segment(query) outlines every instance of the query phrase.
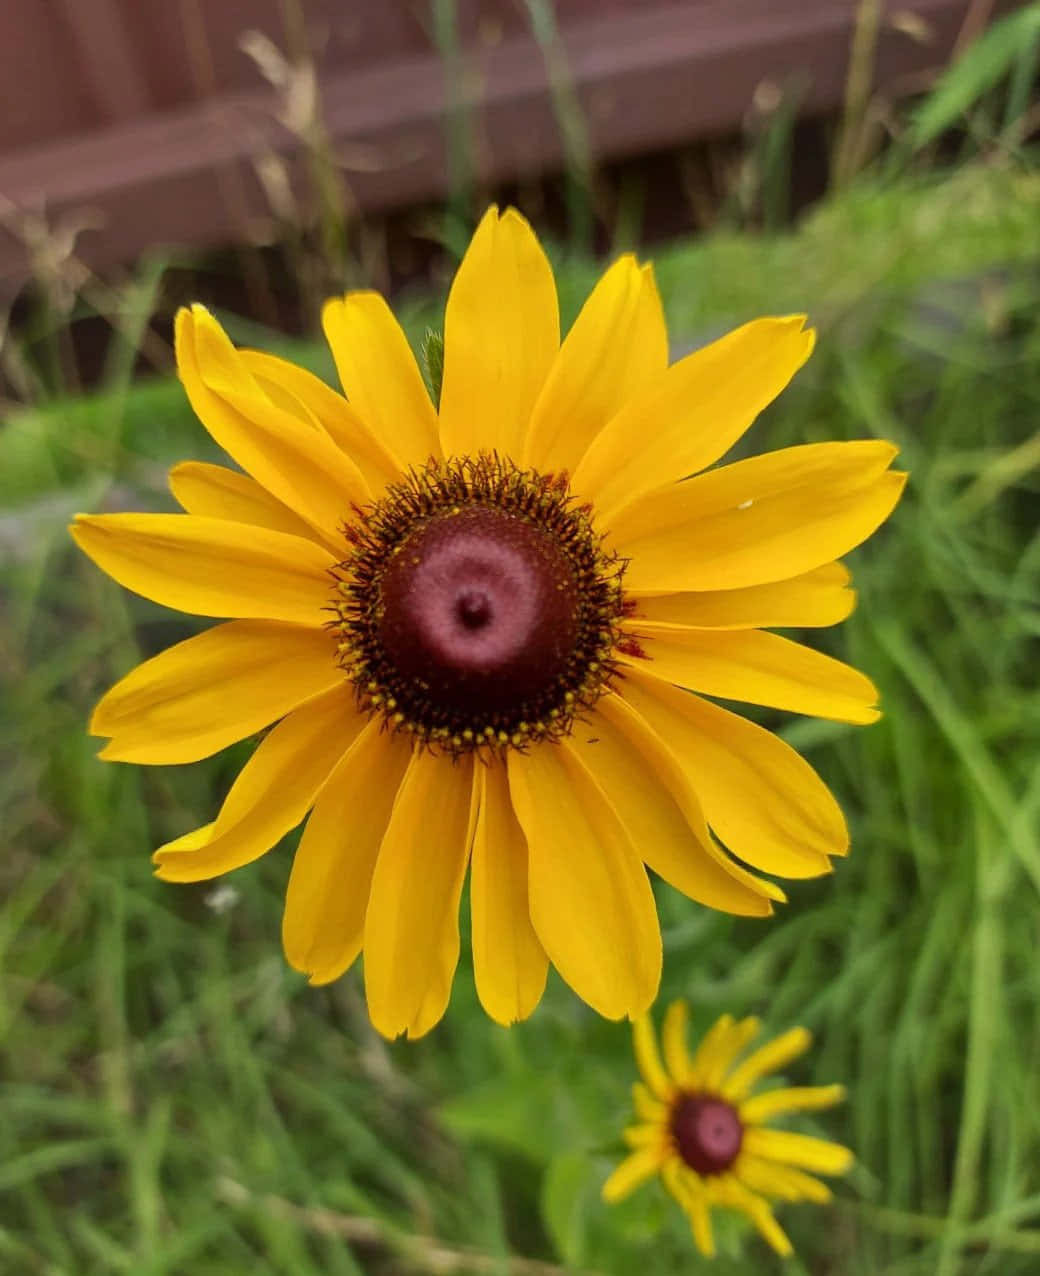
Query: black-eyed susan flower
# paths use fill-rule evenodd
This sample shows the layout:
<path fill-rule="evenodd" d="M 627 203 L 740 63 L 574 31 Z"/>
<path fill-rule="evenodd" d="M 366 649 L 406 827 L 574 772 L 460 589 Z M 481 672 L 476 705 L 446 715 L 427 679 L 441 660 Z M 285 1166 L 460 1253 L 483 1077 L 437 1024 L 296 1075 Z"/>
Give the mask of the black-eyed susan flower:
<path fill-rule="evenodd" d="M 882 441 L 812 444 L 711 469 L 809 356 L 814 340 L 801 317 L 758 319 L 669 367 L 666 327 L 651 269 L 626 255 L 607 270 L 561 344 L 554 275 L 530 227 L 516 211 L 488 211 L 459 267 L 446 305 L 440 406 L 434 406 L 403 332 L 378 294 L 358 291 L 327 303 L 323 319 L 345 395 L 286 361 L 235 347 L 203 307 L 180 312 L 175 330 L 178 372 L 197 415 L 241 469 L 186 462 L 171 471 L 171 488 L 184 513 L 80 516 L 72 531 L 80 547 L 121 584 L 163 605 L 225 621 L 135 668 L 99 702 L 90 730 L 109 739 L 102 758 L 148 764 L 192 762 L 271 725 L 213 821 L 157 850 L 158 875 L 173 882 L 205 879 L 254 861 L 309 815 L 289 879 L 282 937 L 289 961 L 319 984 L 339 977 L 362 952 L 370 1017 L 385 1035 L 425 1033 L 444 1013 L 459 953 L 459 897 L 470 866 L 474 969 L 482 1005 L 501 1023 L 526 1017 L 540 999 L 549 960 L 587 1003 L 610 1018 L 639 1014 L 654 999 L 662 960 L 659 928 L 646 866 L 701 904 L 738 914 L 767 915 L 783 892 L 752 870 L 800 878 L 822 873 L 848 843 L 838 805 L 810 766 L 777 737 L 703 697 L 721 697 L 864 724 L 878 717 L 874 685 L 856 670 L 767 629 L 840 622 L 854 606 L 848 573 L 836 560 L 867 537 L 892 511 L 905 477 L 888 471 L 896 449 Z"/>
<path fill-rule="evenodd" d="M 714 1023 L 691 1058 L 686 1042 L 687 1006 L 682 1000 L 670 1004 L 662 1028 L 660 1053 L 649 1013 L 639 1017 L 634 1026 L 635 1056 L 644 1081 L 633 1084 L 633 1099 L 639 1122 L 623 1132 L 632 1154 L 613 1171 L 602 1189 L 606 1201 L 618 1202 L 647 1179 L 658 1176 L 689 1217 L 696 1245 L 709 1258 L 715 1251 L 711 1212 L 715 1205 L 743 1212 L 776 1252 L 790 1254 L 792 1245 L 773 1214 L 773 1201 L 828 1202 L 831 1190 L 814 1174 L 842 1174 L 852 1165 L 852 1154 L 841 1145 L 805 1134 L 767 1128 L 766 1121 L 790 1113 L 833 1106 L 845 1097 L 842 1085 L 770 1089 L 753 1093 L 758 1082 L 802 1054 L 812 1042 L 807 1030 L 798 1026 L 745 1055 L 761 1026 L 753 1017 L 736 1022 L 727 1014 Z"/>

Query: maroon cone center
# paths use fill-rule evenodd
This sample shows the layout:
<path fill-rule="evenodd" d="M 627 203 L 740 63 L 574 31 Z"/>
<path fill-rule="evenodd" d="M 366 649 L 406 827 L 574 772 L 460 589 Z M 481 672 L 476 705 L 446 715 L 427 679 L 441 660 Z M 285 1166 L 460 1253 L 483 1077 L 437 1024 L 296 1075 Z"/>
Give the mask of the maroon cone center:
<path fill-rule="evenodd" d="M 680 1099 L 672 1113 L 672 1132 L 679 1152 L 684 1161 L 699 1174 L 708 1175 L 722 1173 L 732 1165 L 740 1151 L 743 1138 L 743 1126 L 735 1109 L 728 1102 L 708 1096 L 688 1095 Z"/>
<path fill-rule="evenodd" d="M 577 589 L 571 565 L 547 532 L 513 515 L 481 504 L 433 518 L 406 538 L 386 568 L 380 581 L 381 611 L 379 636 L 384 652 L 402 676 L 413 679 L 435 705 L 472 716 L 477 726 L 491 713 L 515 711 L 527 701 L 540 696 L 565 674 L 578 637 Z"/>

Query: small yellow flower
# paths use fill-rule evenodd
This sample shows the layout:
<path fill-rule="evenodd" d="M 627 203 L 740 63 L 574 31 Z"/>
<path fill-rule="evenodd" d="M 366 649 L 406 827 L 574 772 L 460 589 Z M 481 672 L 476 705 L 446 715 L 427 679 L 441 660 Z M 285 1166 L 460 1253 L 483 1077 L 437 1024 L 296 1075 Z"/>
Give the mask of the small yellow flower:
<path fill-rule="evenodd" d="M 660 979 L 661 939 L 647 867 L 706 907 L 764 917 L 784 894 L 760 872 L 801 879 L 824 873 L 849 844 L 842 812 L 813 769 L 778 737 L 702 697 L 732 699 L 861 724 L 877 719 L 876 689 L 862 673 L 767 629 L 838 623 L 856 601 L 840 557 L 868 537 L 896 505 L 906 476 L 888 471 L 897 449 L 879 440 L 812 444 L 715 467 L 810 355 L 814 339 L 802 316 L 758 319 L 668 367 L 667 331 L 651 268 L 626 255 L 607 269 L 562 343 L 554 278 L 538 241 L 519 213 L 491 208 L 476 231 L 447 298 L 440 404 L 432 402 L 405 337 L 382 297 L 359 291 L 328 302 L 323 318 L 344 395 L 287 361 L 235 347 L 203 307 L 180 311 L 175 329 L 178 372 L 197 416 L 241 469 L 187 462 L 169 475 L 183 513 L 79 516 L 72 532 L 81 549 L 121 584 L 160 604 L 225 621 L 143 663 L 103 696 L 90 724 L 109 760 L 158 765 L 193 762 L 271 726 L 212 821 L 157 850 L 158 875 L 173 882 L 207 879 L 255 861 L 308 816 L 288 884 L 282 937 L 289 962 L 319 984 L 338 978 L 362 952 L 369 1014 L 384 1035 L 422 1035 L 444 1014 L 459 956 L 459 894 L 470 870 L 475 982 L 485 1010 L 503 1024 L 528 1016 L 541 996 L 550 960 L 576 992 L 605 1017 L 635 1016 L 651 1005 Z"/>
<path fill-rule="evenodd" d="M 802 1054 L 812 1042 L 807 1029 L 796 1027 L 739 1059 L 759 1031 L 759 1022 L 751 1017 L 738 1022 L 726 1014 L 714 1024 L 691 1059 L 686 1042 L 687 1004 L 680 1000 L 669 1005 L 661 1032 L 662 1062 L 649 1013 L 639 1017 L 634 1026 L 635 1054 L 644 1082 L 633 1084 L 633 1100 L 640 1123 L 624 1130 L 625 1141 L 634 1151 L 609 1177 L 601 1193 L 607 1202 L 616 1202 L 656 1174 L 689 1217 L 698 1249 L 709 1258 L 715 1251 L 710 1212 L 714 1205 L 742 1211 L 779 1255 L 792 1253 L 790 1241 L 774 1217 L 771 1200 L 829 1202 L 830 1189 L 807 1171 L 842 1175 L 854 1159 L 844 1146 L 807 1135 L 766 1128 L 764 1123 L 774 1116 L 832 1106 L 845 1098 L 843 1086 L 782 1088 L 751 1094 L 758 1081 Z"/>

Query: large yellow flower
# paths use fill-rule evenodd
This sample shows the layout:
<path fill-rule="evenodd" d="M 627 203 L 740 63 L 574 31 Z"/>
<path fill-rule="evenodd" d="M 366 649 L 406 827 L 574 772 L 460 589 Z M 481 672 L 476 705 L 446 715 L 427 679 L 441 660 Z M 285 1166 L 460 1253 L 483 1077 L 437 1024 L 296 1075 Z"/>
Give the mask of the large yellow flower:
<path fill-rule="evenodd" d="M 760 1029 L 754 1017 L 737 1022 L 726 1014 L 709 1030 L 691 1059 L 686 1046 L 687 1005 L 682 1000 L 670 1004 L 662 1029 L 663 1064 L 648 1013 L 634 1023 L 635 1056 L 645 1083 L 633 1085 L 633 1099 L 640 1123 L 623 1131 L 626 1143 L 634 1149 L 605 1182 L 602 1195 L 609 1202 L 618 1202 L 646 1180 L 657 1175 L 690 1218 L 695 1243 L 706 1257 L 715 1253 L 711 1214 L 714 1205 L 743 1211 L 778 1254 L 791 1254 L 791 1243 L 773 1215 L 772 1200 L 826 1202 L 832 1197 L 828 1186 L 808 1172 L 842 1174 L 852 1165 L 853 1155 L 840 1144 L 798 1133 L 766 1128 L 764 1123 L 776 1116 L 833 1106 L 845 1097 L 842 1085 L 779 1088 L 751 1094 L 759 1080 L 801 1055 L 812 1043 L 808 1030 L 796 1026 L 740 1060 Z"/>
<path fill-rule="evenodd" d="M 298 847 L 287 891 L 283 936 L 288 960 L 318 984 L 338 978 L 362 952 L 370 1017 L 384 1035 L 425 1033 L 444 1014 L 459 953 L 458 900 L 469 864 L 476 987 L 488 1014 L 505 1023 L 527 1016 L 539 1001 L 550 959 L 579 996 L 609 1018 L 645 1011 L 658 989 L 662 944 L 646 865 L 697 902 L 736 914 L 766 915 L 783 892 L 745 867 L 794 878 L 820 874 L 847 849 L 846 825 L 832 796 L 808 764 L 777 737 L 690 691 L 857 723 L 876 720 L 876 690 L 863 674 L 765 628 L 835 624 L 853 608 L 848 572 L 835 560 L 865 539 L 893 509 L 905 477 L 887 471 L 897 449 L 883 441 L 811 444 L 709 470 L 808 358 L 814 339 L 801 317 L 759 319 L 669 367 L 665 323 L 650 267 L 624 256 L 599 281 L 562 345 L 553 272 L 529 225 L 513 210 L 484 216 L 452 285 L 445 315 L 443 387 L 436 409 L 402 331 L 379 295 L 361 291 L 327 303 L 323 321 L 346 397 L 286 361 L 235 347 L 201 306 L 178 314 L 175 345 L 180 376 L 197 415 L 244 472 L 196 462 L 174 467 L 170 487 L 186 513 L 80 516 L 72 532 L 81 548 L 126 588 L 184 612 L 230 619 L 138 666 L 101 699 L 91 724 L 107 759 L 159 765 L 197 760 L 272 724 L 213 821 L 158 850 L 158 875 L 174 882 L 206 879 L 257 859 L 313 810 Z"/>

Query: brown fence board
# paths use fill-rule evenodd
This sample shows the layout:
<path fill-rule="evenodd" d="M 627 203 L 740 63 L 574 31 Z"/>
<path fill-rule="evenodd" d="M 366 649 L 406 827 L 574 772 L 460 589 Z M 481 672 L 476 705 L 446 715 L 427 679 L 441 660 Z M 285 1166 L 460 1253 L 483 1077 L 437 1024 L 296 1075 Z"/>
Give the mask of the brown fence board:
<path fill-rule="evenodd" d="M 124 20 L 124 14 L 118 0 L 57 0 L 56 9 L 62 16 L 76 54 L 85 87 L 93 101 L 99 120 L 109 123 L 139 116 L 149 111 L 151 106 L 145 71 L 138 59 Z"/>
<path fill-rule="evenodd" d="M 18 147 L 25 147 L 82 131 L 95 123 L 92 109 L 77 72 L 75 46 L 60 15 L 44 4 L 36 4 L 29 13 L 16 4 L 0 3 L 0 156 Z"/>
<path fill-rule="evenodd" d="M 684 3 L 560 0 L 556 6 L 569 73 L 579 97 L 594 158 L 603 160 L 682 143 L 738 126 L 762 80 L 803 82 L 803 111 L 828 111 L 841 103 L 857 0 L 688 0 Z M 467 48 L 464 76 L 449 86 L 429 30 L 391 3 L 381 7 L 386 20 L 368 44 L 362 27 L 341 27 L 338 61 L 323 61 L 322 109 L 353 199 L 365 210 L 380 211 L 443 195 L 447 176 L 444 117 L 447 98 L 463 104 L 471 135 L 476 172 L 489 182 L 541 174 L 561 166 L 564 154 L 546 71 L 544 52 L 516 21 L 517 5 L 462 5 L 460 31 Z M 83 235 L 81 252 L 95 267 L 126 259 L 155 244 L 203 245 L 253 237 L 270 217 L 255 171 L 255 161 L 274 150 L 298 165 L 294 139 L 276 118 L 277 103 L 267 88 L 231 91 L 215 62 L 209 78 L 217 96 L 134 117 L 132 106 L 148 90 L 125 85 L 111 101 L 96 91 L 95 113 L 125 116 L 122 122 L 0 156 L 0 194 L 10 207 L 46 208 L 52 216 L 85 208 L 97 212 L 100 227 Z M 881 36 L 876 83 L 889 91 L 948 57 L 969 6 L 964 0 L 918 0 L 889 7 L 918 14 L 931 33 L 927 44 L 889 25 Z M 15 236 L 0 234 L 0 289 L 9 292 L 26 276 L 25 252 Z M 203 33 L 207 41 L 237 41 L 239 30 L 226 24 L 233 7 L 163 0 L 171 14 L 224 12 L 223 25 Z M 326 50 L 336 47 L 328 21 L 344 7 L 322 1 L 307 6 L 310 37 L 326 22 Z M 123 59 L 142 47 L 141 25 L 119 28 Z M 116 0 L 63 0 L 67 6 L 104 4 L 115 23 Z M 249 27 L 271 15 L 258 2 L 249 6 Z M 380 5 L 353 4 L 348 11 L 376 13 Z M 94 53 L 93 75 L 104 73 L 105 59 Z M 225 199 L 230 174 L 241 197 Z"/>

